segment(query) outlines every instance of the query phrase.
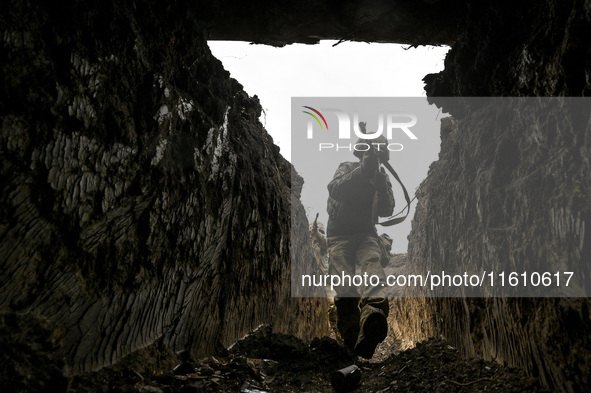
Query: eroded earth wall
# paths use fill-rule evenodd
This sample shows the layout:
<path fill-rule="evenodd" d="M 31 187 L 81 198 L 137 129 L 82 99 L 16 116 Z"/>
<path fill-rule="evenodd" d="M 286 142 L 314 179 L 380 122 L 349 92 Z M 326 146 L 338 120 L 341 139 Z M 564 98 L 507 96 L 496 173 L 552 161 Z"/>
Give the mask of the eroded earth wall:
<path fill-rule="evenodd" d="M 313 323 L 327 310 L 320 300 L 290 299 L 290 206 L 291 168 L 258 120 L 262 109 L 255 97 L 250 99 L 209 52 L 198 6 L 175 1 L 114 2 L 97 4 L 80 1 L 32 2 L 12 1 L 4 5 L 1 16 L 3 92 L 0 96 L 2 127 L 0 135 L 0 311 L 26 313 L 48 321 L 73 372 L 97 369 L 159 340 L 174 351 L 189 350 L 195 357 L 229 345 L 261 324 L 270 324 L 275 330 L 307 338 L 326 334 L 326 324 Z M 302 268 L 314 260 L 304 230 L 301 239 L 293 239 Z M 308 228 L 302 208 L 295 223 Z"/>
<path fill-rule="evenodd" d="M 575 274 L 589 277 L 591 257 L 591 161 L 591 121 L 588 105 L 557 111 L 541 103 L 536 113 L 515 110 L 513 116 L 497 115 L 484 108 L 447 105 L 436 96 L 588 96 L 591 88 L 591 55 L 589 41 L 591 29 L 591 3 L 587 1 L 484 2 L 470 1 L 467 5 L 466 31 L 454 45 L 446 59 L 444 72 L 426 77 L 427 90 L 433 101 L 447 109 L 455 118 L 443 121 L 441 152 L 420 189 L 416 214 L 410 239 L 409 256 L 412 265 L 442 269 L 460 266 L 494 269 L 504 266 L 515 266 L 530 272 L 550 267 L 562 272 L 568 266 L 575 267 Z M 515 298 L 403 300 L 400 309 L 417 311 L 400 315 L 399 325 L 409 339 L 419 340 L 436 332 L 450 340 L 467 355 L 480 356 L 523 369 L 557 391 L 580 392 L 589 390 L 591 370 L 590 304 L 587 298 Z M 417 319 L 422 319 L 425 326 L 417 328 Z"/>

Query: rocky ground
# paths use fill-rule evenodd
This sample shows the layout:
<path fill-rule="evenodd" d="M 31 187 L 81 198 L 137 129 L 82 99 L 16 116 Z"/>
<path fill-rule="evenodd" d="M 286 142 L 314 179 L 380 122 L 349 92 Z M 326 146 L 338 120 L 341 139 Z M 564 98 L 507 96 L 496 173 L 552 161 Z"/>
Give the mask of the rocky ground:
<path fill-rule="evenodd" d="M 447 342 L 433 339 L 406 350 L 401 350 L 401 342 L 391 333 L 377 349 L 371 361 L 355 358 L 333 338 L 314 339 L 309 345 L 294 336 L 274 333 L 266 326 L 261 327 L 227 349 L 222 346 L 217 355 L 201 359 L 191 359 L 186 353 L 173 354 L 158 343 L 134 353 L 110 367 L 68 379 L 63 376 L 68 370 L 63 360 L 56 355 L 59 347 L 59 334 L 42 320 L 29 315 L 0 314 L 0 393 L 25 392 L 114 393 L 148 392 L 157 393 L 229 392 L 250 393 L 297 393 L 332 392 L 331 376 L 335 371 L 354 364 L 359 368 L 361 377 L 354 391 L 361 392 L 545 392 L 536 379 L 525 377 L 520 371 L 477 359 L 465 359 Z"/>
<path fill-rule="evenodd" d="M 546 392 L 535 379 L 526 377 L 519 371 L 481 360 L 461 358 L 457 350 L 444 341 L 432 340 L 419 344 L 414 348 L 400 352 L 396 340 L 390 338 L 377 349 L 376 356 L 370 361 L 352 358 L 333 338 L 315 339 L 309 346 L 293 336 L 272 333 L 262 328 L 238 342 L 228 350 L 215 356 L 194 360 L 164 354 L 155 347 L 140 352 L 123 360 L 115 366 L 103 369 L 99 372 L 79 376 L 70 381 L 69 392 L 75 393 L 106 392 L 151 392 L 155 393 L 228 392 L 252 393 L 273 392 L 331 392 L 331 374 L 338 369 L 355 364 L 361 369 L 361 380 L 354 392 Z"/>

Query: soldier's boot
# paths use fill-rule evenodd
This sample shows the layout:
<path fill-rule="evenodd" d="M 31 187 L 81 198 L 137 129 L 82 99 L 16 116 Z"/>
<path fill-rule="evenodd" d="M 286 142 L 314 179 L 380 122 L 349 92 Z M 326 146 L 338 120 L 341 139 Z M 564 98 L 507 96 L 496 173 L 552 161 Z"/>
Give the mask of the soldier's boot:
<path fill-rule="evenodd" d="M 382 342 L 386 338 L 388 329 L 387 319 L 385 313 L 381 310 L 372 306 L 366 305 L 361 312 L 361 325 L 359 335 L 354 350 L 355 354 L 366 359 L 371 359 L 378 344 Z"/>
<path fill-rule="evenodd" d="M 335 298 L 335 302 L 337 318 L 336 325 L 342 339 L 346 348 L 353 352 L 356 344 L 360 329 L 359 320 L 360 322 L 360 311 L 358 306 L 359 300 L 358 298 Z"/>

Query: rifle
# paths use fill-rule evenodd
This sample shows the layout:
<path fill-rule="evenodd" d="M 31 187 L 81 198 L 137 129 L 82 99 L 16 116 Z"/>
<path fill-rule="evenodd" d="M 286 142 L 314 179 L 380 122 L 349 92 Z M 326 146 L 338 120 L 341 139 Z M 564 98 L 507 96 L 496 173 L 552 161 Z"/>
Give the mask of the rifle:
<path fill-rule="evenodd" d="M 317 231 L 318 226 L 317 225 L 317 218 L 318 220 L 319 213 L 317 213 L 314 221 L 313 224 L 312 228 L 313 228 L 314 233 L 318 232 Z"/>

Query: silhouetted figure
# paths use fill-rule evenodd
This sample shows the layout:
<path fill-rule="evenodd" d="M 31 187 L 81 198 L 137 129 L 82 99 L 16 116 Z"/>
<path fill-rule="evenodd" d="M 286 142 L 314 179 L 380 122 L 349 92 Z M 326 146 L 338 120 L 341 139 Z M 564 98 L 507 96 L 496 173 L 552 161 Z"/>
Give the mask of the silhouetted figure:
<path fill-rule="evenodd" d="M 388 256 L 374 227 L 378 216 L 385 217 L 392 215 L 394 204 L 394 198 L 391 184 L 384 170 L 380 170 L 380 163 L 389 160 L 389 152 L 386 147 L 388 143 L 385 137 L 381 136 L 375 139 L 359 139 L 356 144 L 363 150 L 364 143 L 369 147 L 366 151 L 353 151 L 359 162 L 342 162 L 328 186 L 329 196 L 327 209 L 329 214 L 328 227 L 329 274 L 342 277 L 355 275 L 375 278 L 374 285 L 357 285 L 353 282 L 336 287 L 337 326 L 346 346 L 356 354 L 367 359 L 372 357 L 376 347 L 387 336 L 388 299 L 383 295 L 385 276 L 381 261 Z M 361 130 L 365 132 L 365 123 L 360 123 Z"/>

